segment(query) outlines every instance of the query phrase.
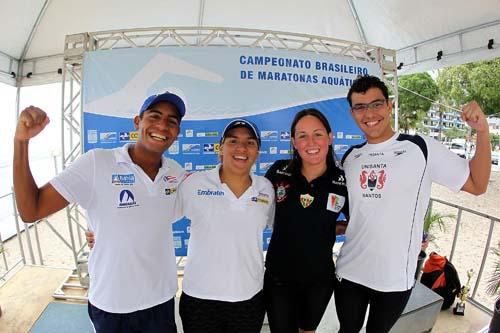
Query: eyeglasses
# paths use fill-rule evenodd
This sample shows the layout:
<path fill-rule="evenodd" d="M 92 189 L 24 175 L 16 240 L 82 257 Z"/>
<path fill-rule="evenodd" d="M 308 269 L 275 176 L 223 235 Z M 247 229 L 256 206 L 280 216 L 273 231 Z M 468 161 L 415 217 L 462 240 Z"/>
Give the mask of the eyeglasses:
<path fill-rule="evenodd" d="M 386 101 L 385 99 L 381 99 L 365 104 L 357 104 L 351 107 L 352 112 L 358 113 L 362 113 L 368 110 L 368 109 L 379 110 L 385 105 Z"/>

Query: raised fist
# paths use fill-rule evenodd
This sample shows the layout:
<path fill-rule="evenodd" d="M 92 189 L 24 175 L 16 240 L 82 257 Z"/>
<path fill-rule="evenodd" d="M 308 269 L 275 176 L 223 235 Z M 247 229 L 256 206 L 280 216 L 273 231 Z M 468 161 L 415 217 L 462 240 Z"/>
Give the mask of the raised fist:
<path fill-rule="evenodd" d="M 462 120 L 468 124 L 471 128 L 475 129 L 478 133 L 483 132 L 489 132 L 489 126 L 486 118 L 482 110 L 479 105 L 476 101 L 472 101 L 462 106 L 462 112 L 461 116 Z"/>
<path fill-rule="evenodd" d="M 50 121 L 46 113 L 41 109 L 34 106 L 29 106 L 22 111 L 19 117 L 17 127 L 16 126 L 15 139 L 18 140 L 28 140 L 39 134 L 45 127 Z"/>

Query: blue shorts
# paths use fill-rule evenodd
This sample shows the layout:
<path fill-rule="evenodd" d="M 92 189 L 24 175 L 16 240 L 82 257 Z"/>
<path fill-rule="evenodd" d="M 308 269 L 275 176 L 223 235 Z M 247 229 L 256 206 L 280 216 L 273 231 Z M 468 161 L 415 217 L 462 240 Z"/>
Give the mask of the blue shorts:
<path fill-rule="evenodd" d="M 96 333 L 126 333 L 130 332 L 153 333 L 176 333 L 175 314 L 174 310 L 175 306 L 174 298 L 168 301 L 150 308 L 129 313 L 112 313 L 104 311 L 94 306 L 89 301 L 88 306 L 88 312 Z"/>

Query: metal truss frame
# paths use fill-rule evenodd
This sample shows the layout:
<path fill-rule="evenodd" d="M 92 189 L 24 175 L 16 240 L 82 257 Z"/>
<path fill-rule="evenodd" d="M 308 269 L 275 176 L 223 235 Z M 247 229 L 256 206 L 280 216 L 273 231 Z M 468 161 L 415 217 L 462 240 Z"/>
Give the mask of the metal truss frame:
<path fill-rule="evenodd" d="M 443 67 L 437 61 L 448 59 L 461 55 L 476 52 L 487 51 L 492 54 L 486 57 L 482 57 L 482 59 L 492 58 L 500 54 L 494 53 L 494 49 L 498 49 L 499 41 L 494 39 L 490 40 L 494 43 L 488 46 L 488 39 L 478 43 L 478 33 L 481 32 L 485 35 L 493 37 L 498 34 L 500 27 L 500 18 L 496 20 L 469 27 L 425 40 L 396 50 L 400 63 L 404 65 L 402 72 L 405 74 L 413 73 L 417 67 L 417 72 L 425 70 L 420 65 L 427 63 L 432 64 L 428 69 Z M 452 63 L 447 62 L 446 66 L 468 62 L 477 60 L 470 59 Z M 438 50 L 443 53 L 439 59 L 436 58 Z"/>
<path fill-rule="evenodd" d="M 16 85 L 16 79 L 15 79 L 19 64 L 18 60 L 0 51 L 0 82 L 2 82 L 14 86 Z"/>
<path fill-rule="evenodd" d="M 82 89 L 83 59 L 84 53 L 89 51 L 131 48 L 188 47 L 213 47 L 254 48 L 296 51 L 305 51 L 314 53 L 348 57 L 356 60 L 377 63 L 381 70 L 381 77 L 392 89 L 397 109 L 397 80 L 396 51 L 370 45 L 326 37 L 277 31 L 220 27 L 159 27 L 150 28 L 130 29 L 83 33 L 65 36 L 64 61 L 62 72 L 62 155 L 64 168 L 80 155 L 83 149 L 82 142 Z M 82 240 L 81 232 L 86 228 L 80 223 L 81 211 L 77 205 L 70 205 L 67 209 L 68 222 L 76 269 L 72 276 L 73 282 L 67 284 L 73 288 L 77 287 L 74 282 L 75 274 L 81 282 L 86 280 L 79 261 L 86 244 Z M 64 290 L 58 290 L 55 297 L 62 298 L 73 298 L 69 295 L 65 295 Z M 85 281 L 80 286 L 85 289 Z M 76 224 L 76 236 L 74 226 Z"/>

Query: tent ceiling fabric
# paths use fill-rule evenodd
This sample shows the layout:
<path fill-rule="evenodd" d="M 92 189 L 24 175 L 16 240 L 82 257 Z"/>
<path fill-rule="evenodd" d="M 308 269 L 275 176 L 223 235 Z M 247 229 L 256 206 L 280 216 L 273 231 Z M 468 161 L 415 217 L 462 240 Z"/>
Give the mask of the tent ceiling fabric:
<path fill-rule="evenodd" d="M 48 5 L 26 54 L 27 60 L 53 55 L 62 55 L 65 35 L 77 33 L 130 28 L 188 26 L 211 26 L 274 30 L 330 37 L 362 43 L 362 37 L 349 3 L 351 3 L 359 18 L 359 23 L 368 44 L 380 46 L 398 51 L 398 62 L 404 62 L 401 73 L 419 71 L 460 63 L 500 56 L 500 0 L 442 0 L 438 1 L 378 0 L 296 0 L 292 1 L 278 0 L 256 0 L 249 2 L 229 0 L 144 0 L 140 2 L 117 0 L 48 0 Z M 24 48 L 38 16 L 46 0 L 0 0 L 0 63 L 0 81 L 11 71 L 17 72 L 15 61 L 20 59 Z M 46 66 L 48 70 L 53 70 L 53 63 L 38 61 L 37 70 L 43 73 L 40 67 Z M 490 38 L 495 40 L 494 50 L 488 50 L 486 46 Z M 443 59 L 438 62 L 435 58 L 439 50 L 443 50 Z M 24 73 L 34 68 L 28 64 Z M 433 40 L 443 35 L 447 38 Z"/>

